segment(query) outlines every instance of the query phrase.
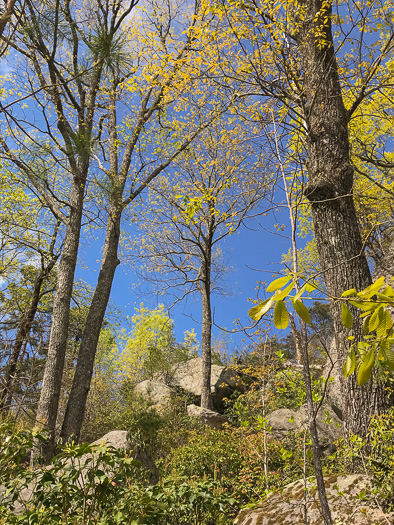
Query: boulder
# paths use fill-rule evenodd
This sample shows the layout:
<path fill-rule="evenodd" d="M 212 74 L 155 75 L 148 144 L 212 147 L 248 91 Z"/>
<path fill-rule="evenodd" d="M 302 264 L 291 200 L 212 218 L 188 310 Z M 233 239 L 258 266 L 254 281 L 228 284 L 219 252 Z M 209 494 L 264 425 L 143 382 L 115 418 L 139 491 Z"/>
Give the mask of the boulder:
<path fill-rule="evenodd" d="M 224 416 L 218 413 L 208 409 L 197 406 L 193 404 L 187 406 L 187 412 L 189 417 L 193 417 L 198 418 L 201 422 L 210 427 L 216 429 L 222 429 L 225 425 L 229 423 L 228 419 Z"/>
<path fill-rule="evenodd" d="M 324 521 L 321 515 L 320 504 L 315 482 L 308 479 L 306 491 L 304 487 L 304 480 L 300 480 L 286 486 L 283 490 L 271 493 L 260 503 L 254 508 L 249 508 L 241 511 L 234 521 L 234 525 L 296 525 L 306 523 L 310 525 L 323 525 Z M 332 515 L 333 523 L 340 525 L 350 524 L 355 525 L 365 525 L 393 523 L 394 514 L 384 514 L 372 493 L 368 476 L 359 474 L 352 475 L 329 475 L 324 478 L 327 496 Z"/>
<path fill-rule="evenodd" d="M 127 451 L 131 451 L 131 454 L 134 460 L 141 462 L 143 468 L 149 472 L 149 480 L 150 484 L 155 484 L 158 482 L 159 478 L 158 470 L 154 462 L 144 449 L 144 448 L 135 443 L 131 442 L 128 438 L 128 432 L 123 430 L 116 430 L 108 433 L 101 438 L 90 444 L 93 445 L 99 445 L 104 444 L 119 449 Z"/>
<path fill-rule="evenodd" d="M 202 382 L 202 358 L 198 357 L 187 361 L 175 364 L 166 376 L 159 374 L 155 377 L 155 381 L 165 383 L 171 388 L 178 390 L 180 389 L 195 396 L 201 397 Z M 214 406 L 219 410 L 223 409 L 223 398 L 230 397 L 233 392 L 237 391 L 243 393 L 246 389 L 241 376 L 236 370 L 231 367 L 227 367 L 216 365 L 212 365 L 211 370 L 211 389 Z"/>
<path fill-rule="evenodd" d="M 288 431 L 293 430 L 300 430 L 308 428 L 307 417 L 307 409 L 305 404 L 297 410 L 283 408 L 274 411 L 267 416 L 268 424 L 271 428 L 271 432 L 278 438 L 283 438 Z M 343 436 L 343 427 L 341 421 L 331 407 L 327 403 L 323 403 L 319 410 L 316 419 L 318 434 L 320 439 L 320 443 L 323 449 L 330 446 L 332 443 Z"/>
<path fill-rule="evenodd" d="M 134 389 L 134 392 L 143 396 L 150 399 L 152 403 L 158 406 L 164 406 L 170 401 L 172 389 L 163 383 L 157 381 L 151 380 L 145 380 L 144 382 L 138 383 Z"/>
<path fill-rule="evenodd" d="M 130 442 L 127 438 L 128 431 L 111 431 L 90 445 L 100 445 L 104 444 L 125 451 L 130 451 L 133 458 L 141 463 L 143 468 L 149 472 L 149 484 L 156 484 L 159 479 L 158 469 L 153 461 L 143 448 Z M 13 514 L 19 515 L 25 512 L 29 503 L 31 500 L 38 484 L 47 470 L 52 469 L 51 465 L 36 470 L 35 482 L 27 484 L 21 479 L 21 487 L 18 493 L 18 498 L 12 503 Z M 84 467 L 86 462 L 91 458 L 91 454 L 85 454 L 77 458 L 76 462 L 80 471 L 78 482 L 81 486 L 85 484 L 85 479 L 87 468 Z M 8 503 L 6 497 L 7 487 L 1 485 L 0 490 L 0 503 Z M 69 460 L 66 465 L 71 465 L 71 460 Z M 111 467 L 107 468 L 110 472 Z"/>

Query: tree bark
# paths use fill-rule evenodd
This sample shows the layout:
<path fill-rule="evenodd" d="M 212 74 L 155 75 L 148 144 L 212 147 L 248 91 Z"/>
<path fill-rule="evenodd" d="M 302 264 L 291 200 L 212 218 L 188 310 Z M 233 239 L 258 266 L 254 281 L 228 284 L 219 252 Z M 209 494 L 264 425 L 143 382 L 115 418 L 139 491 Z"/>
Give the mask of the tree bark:
<path fill-rule="evenodd" d="M 36 419 L 36 425 L 49 431 L 48 441 L 41 444 L 37 442 L 32 454 L 32 461 L 33 465 L 41 459 L 48 464 L 53 457 L 55 445 L 55 433 L 64 363 L 67 345 L 69 321 L 69 313 L 78 253 L 81 225 L 86 177 L 79 179 L 79 184 L 74 184 L 70 195 L 70 213 L 65 236 L 64 245 L 59 265 L 57 283 L 54 300 L 49 346 L 41 392 Z"/>
<path fill-rule="evenodd" d="M 78 441 L 84 418 L 87 398 L 93 373 L 96 351 L 102 325 L 108 303 L 116 269 L 120 262 L 118 258 L 118 248 L 120 236 L 120 227 L 121 211 L 119 209 L 109 214 L 106 237 L 102 262 L 97 284 L 90 307 L 78 355 L 76 368 L 61 431 L 60 437 L 65 440 L 72 438 Z"/>
<path fill-rule="evenodd" d="M 201 397 L 201 407 L 213 410 L 213 404 L 211 392 L 211 369 L 212 353 L 211 349 L 212 331 L 211 295 L 211 248 L 209 245 L 205 250 L 204 258 L 202 262 L 201 275 L 202 316 L 202 333 L 201 338 L 202 360 L 202 374 Z"/>
<path fill-rule="evenodd" d="M 332 37 L 331 18 L 331 8 L 321 0 L 315 1 L 308 0 L 304 3 L 307 12 L 296 38 L 298 45 L 304 76 L 305 118 L 307 129 L 307 142 L 308 152 L 307 167 L 309 179 L 304 191 L 311 204 L 313 225 L 321 267 L 328 294 L 333 299 L 331 303 L 340 367 L 348 351 L 347 338 L 348 334 L 341 321 L 340 303 L 335 301 L 346 289 L 355 288 L 360 291 L 371 283 L 371 276 L 364 250 L 353 200 L 353 168 L 350 161 L 348 126 L 349 117 L 343 101 Z M 372 382 L 359 389 L 354 376 L 345 382 L 342 377 L 343 394 L 346 400 L 345 415 L 348 430 L 362 434 L 366 431 L 370 417 L 379 407 L 375 405 L 380 396 L 375 396 L 375 389 Z M 353 312 L 355 319 L 353 333 L 358 339 L 363 335 L 358 312 Z M 316 37 L 318 30 L 322 36 Z"/>

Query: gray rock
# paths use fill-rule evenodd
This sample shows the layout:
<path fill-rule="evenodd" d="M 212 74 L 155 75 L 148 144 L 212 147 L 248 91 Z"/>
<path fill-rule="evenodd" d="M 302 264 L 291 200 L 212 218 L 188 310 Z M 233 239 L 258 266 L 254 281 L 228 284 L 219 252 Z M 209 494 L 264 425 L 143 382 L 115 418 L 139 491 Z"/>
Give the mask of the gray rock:
<path fill-rule="evenodd" d="M 165 406 L 169 401 L 171 397 L 171 388 L 164 384 L 157 381 L 151 380 L 145 380 L 144 382 L 138 383 L 134 389 L 134 392 L 148 398 L 156 405 L 161 406 L 159 405 Z"/>
<path fill-rule="evenodd" d="M 323 525 L 323 520 L 321 515 L 320 504 L 315 484 L 308 480 L 307 490 L 304 490 L 304 480 L 299 480 L 287 486 L 283 490 L 269 494 L 265 500 L 258 504 L 255 508 L 242 510 L 234 521 L 234 525 L 301 525 L 305 522 L 309 525 Z M 372 493 L 369 478 L 364 475 L 356 474 L 354 475 L 331 475 L 324 478 L 330 508 L 334 525 L 356 525 L 389 524 L 393 523 L 394 514 L 384 514 Z M 366 495 L 366 499 L 358 497 L 364 489 Z M 307 517 L 305 521 L 305 509 Z"/>
<path fill-rule="evenodd" d="M 149 471 L 149 483 L 154 484 L 158 483 L 159 477 L 158 470 L 153 460 L 142 447 L 135 443 L 130 442 L 127 436 L 128 432 L 123 430 L 118 430 L 116 431 L 112 431 L 108 433 L 101 438 L 90 444 L 93 445 L 105 444 L 107 446 L 111 446 L 118 449 L 127 451 L 127 452 L 131 451 L 131 454 L 134 460 L 141 462 L 143 468 Z"/>
<path fill-rule="evenodd" d="M 286 409 L 279 409 L 274 411 L 267 416 L 268 424 L 271 428 L 271 432 L 279 438 L 283 437 L 289 430 L 300 430 L 308 428 L 307 415 L 307 409 L 305 405 L 296 410 Z M 343 428 L 341 420 L 327 403 L 323 403 L 317 415 L 316 420 L 318 434 L 323 447 L 328 446 L 336 440 L 343 436 Z"/>
<path fill-rule="evenodd" d="M 202 376 L 202 358 L 198 357 L 185 362 L 181 362 L 174 365 L 169 373 L 164 376 L 159 374 L 155 377 L 155 381 L 162 383 L 166 383 L 170 388 L 183 390 L 188 393 L 200 397 L 203 383 Z M 230 396 L 234 391 L 245 392 L 246 388 L 239 373 L 231 367 L 227 367 L 216 365 L 212 365 L 211 372 L 211 391 L 215 408 L 223 409 L 223 399 Z"/>
<path fill-rule="evenodd" d="M 228 419 L 224 416 L 218 413 L 208 409 L 197 406 L 193 404 L 187 406 L 187 412 L 190 417 L 194 417 L 199 419 L 203 423 L 208 426 L 215 429 L 222 429 L 225 425 L 229 423 Z"/>
<path fill-rule="evenodd" d="M 90 445 L 104 445 L 113 447 L 127 452 L 131 452 L 131 456 L 136 460 L 141 462 L 143 468 L 149 472 L 149 484 L 156 484 L 159 479 L 158 469 L 153 461 L 143 448 L 130 442 L 127 438 L 127 431 L 120 430 L 110 432 L 94 442 Z M 32 498 L 38 483 L 46 471 L 52 467 L 48 466 L 36 470 L 37 474 L 34 482 L 27 484 L 25 480 L 21 479 L 21 486 L 18 492 L 18 498 L 13 504 L 13 514 L 18 515 L 26 511 L 28 504 Z M 92 454 L 86 454 L 77 459 L 77 464 L 80 469 L 81 474 L 78 480 L 81 486 L 85 484 L 85 477 L 87 470 L 84 466 L 87 460 L 91 458 Z M 6 489 L 4 486 L 0 488 L 0 503 L 4 499 Z M 66 465 L 71 465 L 70 459 Z"/>

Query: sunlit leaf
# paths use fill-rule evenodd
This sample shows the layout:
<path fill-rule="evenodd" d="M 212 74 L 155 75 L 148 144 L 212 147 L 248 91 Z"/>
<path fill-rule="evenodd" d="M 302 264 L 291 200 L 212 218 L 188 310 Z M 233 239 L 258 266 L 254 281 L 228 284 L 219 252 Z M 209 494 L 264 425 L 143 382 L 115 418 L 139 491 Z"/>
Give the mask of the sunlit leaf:
<path fill-rule="evenodd" d="M 263 315 L 268 312 L 268 311 L 274 302 L 273 298 L 270 298 L 249 309 L 248 314 L 254 321 L 256 321 L 260 320 Z"/>
<path fill-rule="evenodd" d="M 285 289 L 275 295 L 274 298 L 277 301 L 279 301 L 283 299 L 289 295 L 294 286 L 294 282 L 291 282 Z"/>
<path fill-rule="evenodd" d="M 274 312 L 274 323 L 277 329 L 283 329 L 287 328 L 289 321 L 288 313 L 286 307 L 286 306 L 283 300 L 280 300 L 276 302 Z"/>
<path fill-rule="evenodd" d="M 277 279 L 272 282 L 271 282 L 267 288 L 267 292 L 273 292 L 279 289 L 280 289 L 292 279 L 292 275 L 287 275 Z"/>
<path fill-rule="evenodd" d="M 356 357 L 354 349 L 354 346 L 352 345 L 345 361 L 343 368 L 343 373 L 345 378 L 349 377 L 354 371 L 356 366 Z"/>
<path fill-rule="evenodd" d="M 369 330 L 372 331 L 376 330 L 379 325 L 382 321 L 383 319 L 383 308 L 381 305 L 379 308 L 375 309 L 375 310 L 372 314 L 369 323 Z"/>
<path fill-rule="evenodd" d="M 385 337 L 388 330 L 390 330 L 393 325 L 393 323 L 390 314 L 387 310 L 382 307 L 382 311 L 379 317 L 380 318 L 380 322 L 377 328 L 377 336 L 380 340 L 381 339 Z"/>
<path fill-rule="evenodd" d="M 371 331 L 369 327 L 370 316 L 371 318 L 370 314 L 364 319 L 363 326 L 363 334 L 365 335 L 367 334 Z"/>
<path fill-rule="evenodd" d="M 293 300 L 295 301 L 299 300 L 299 299 L 303 294 L 306 290 L 306 284 L 304 284 L 294 297 Z"/>
<path fill-rule="evenodd" d="M 375 359 L 375 355 L 373 347 L 371 348 L 360 365 L 357 377 L 358 385 L 362 386 L 370 379 L 372 372 Z"/>
<path fill-rule="evenodd" d="M 356 301 L 350 300 L 349 303 L 354 306 L 364 311 L 370 311 L 375 309 L 376 307 L 376 303 L 372 302 L 360 301 Z"/>
<path fill-rule="evenodd" d="M 308 324 L 311 324 L 311 320 L 309 312 L 306 306 L 299 300 L 295 301 L 293 299 L 293 305 L 296 312 L 303 321 Z"/>
<path fill-rule="evenodd" d="M 376 292 L 380 290 L 380 289 L 384 284 L 384 276 L 382 276 L 369 286 L 357 294 L 360 297 L 365 298 L 369 298 L 373 296 Z"/>
<path fill-rule="evenodd" d="M 341 306 L 341 320 L 344 326 L 348 329 L 350 329 L 353 325 L 353 317 L 346 303 L 344 301 Z"/>
<path fill-rule="evenodd" d="M 308 283 L 305 283 L 305 287 L 307 292 L 310 293 L 318 289 L 317 285 L 314 284 L 310 282 L 306 282 Z"/>
<path fill-rule="evenodd" d="M 342 297 L 354 296 L 357 295 L 357 290 L 353 288 L 353 289 L 348 290 L 344 292 L 343 291 Z"/>

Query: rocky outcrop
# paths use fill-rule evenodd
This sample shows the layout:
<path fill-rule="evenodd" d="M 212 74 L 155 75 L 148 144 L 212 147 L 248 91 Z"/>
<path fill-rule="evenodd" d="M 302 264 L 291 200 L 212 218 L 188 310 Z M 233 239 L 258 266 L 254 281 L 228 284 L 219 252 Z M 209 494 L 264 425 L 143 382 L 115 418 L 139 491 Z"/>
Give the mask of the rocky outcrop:
<path fill-rule="evenodd" d="M 286 409 L 286 408 L 275 410 L 267 416 L 268 424 L 271 428 L 271 432 L 278 438 L 284 437 L 287 432 L 293 430 L 300 430 L 308 428 L 307 411 L 306 406 L 302 406 L 297 410 Z M 336 440 L 343 436 L 343 428 L 341 420 L 327 403 L 323 403 L 319 410 L 316 419 L 317 428 L 320 442 L 323 449 L 328 448 Z"/>
<path fill-rule="evenodd" d="M 197 406 L 193 404 L 188 406 L 187 407 L 187 412 L 190 418 L 191 417 L 197 418 L 205 425 L 215 429 L 222 429 L 225 425 L 229 423 L 228 419 L 224 416 L 218 413 L 208 409 Z"/>
<path fill-rule="evenodd" d="M 93 445 L 91 446 L 104 444 L 121 450 L 130 451 L 133 459 L 140 462 L 143 468 L 149 472 L 149 480 L 150 484 L 156 484 L 159 479 L 159 475 L 157 467 L 152 459 L 142 447 L 128 439 L 128 432 L 123 430 L 116 430 L 108 433 L 101 438 L 90 444 Z"/>
<path fill-rule="evenodd" d="M 148 480 L 151 485 L 158 483 L 159 479 L 159 475 L 157 467 L 152 459 L 143 448 L 134 443 L 130 442 L 127 436 L 128 432 L 121 430 L 110 432 L 91 444 L 91 446 L 97 446 L 104 445 L 129 452 L 134 459 L 140 462 L 142 466 L 148 473 Z M 11 508 L 14 515 L 19 515 L 25 512 L 35 493 L 37 485 L 41 483 L 43 477 L 48 471 L 51 472 L 52 465 L 35 470 L 34 482 L 26 482 L 26 480 L 20 479 L 21 484 L 18 493 L 18 497 L 11 503 L 10 499 L 6 497 L 7 487 L 4 486 L 0 487 L 0 503 L 6 504 Z M 85 486 L 87 472 L 91 463 L 92 454 L 87 453 L 77 458 L 75 462 L 68 460 L 65 466 L 65 470 L 76 465 L 79 472 L 78 482 L 79 486 Z M 102 466 L 107 473 L 112 471 L 114 467 L 113 465 L 107 468 Z M 62 474 L 62 471 L 56 471 L 56 475 Z M 50 490 L 50 484 L 48 484 L 48 490 Z"/>
<path fill-rule="evenodd" d="M 167 403 L 170 396 L 182 391 L 196 397 L 196 402 L 201 395 L 203 379 L 202 381 L 202 359 L 198 357 L 185 362 L 174 364 L 170 371 L 165 374 L 156 374 L 153 380 L 150 380 L 137 384 L 135 391 L 151 399 L 154 404 L 158 405 Z M 211 372 L 211 389 L 214 407 L 219 411 L 224 408 L 223 398 L 228 398 L 235 392 L 245 392 L 246 387 L 240 374 L 234 368 L 216 365 L 212 365 Z"/>
<path fill-rule="evenodd" d="M 321 515 L 320 504 L 315 484 L 309 480 L 305 491 L 303 479 L 286 486 L 283 490 L 269 494 L 265 500 L 258 504 L 255 508 L 242 510 L 234 521 L 234 525 L 301 525 L 305 523 L 309 525 L 323 525 L 324 521 Z M 340 525 L 365 525 L 394 523 L 394 514 L 384 514 L 372 493 L 370 482 L 367 476 L 357 474 L 353 475 L 332 475 L 324 477 L 328 500 L 332 515 L 333 523 Z"/>
<path fill-rule="evenodd" d="M 134 389 L 134 392 L 145 397 L 150 399 L 154 405 L 160 406 L 164 406 L 170 401 L 172 391 L 170 387 L 163 383 L 157 381 L 151 380 L 145 380 L 144 382 L 138 383 Z"/>

